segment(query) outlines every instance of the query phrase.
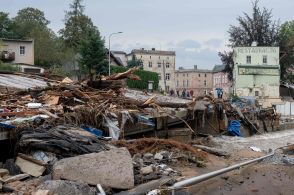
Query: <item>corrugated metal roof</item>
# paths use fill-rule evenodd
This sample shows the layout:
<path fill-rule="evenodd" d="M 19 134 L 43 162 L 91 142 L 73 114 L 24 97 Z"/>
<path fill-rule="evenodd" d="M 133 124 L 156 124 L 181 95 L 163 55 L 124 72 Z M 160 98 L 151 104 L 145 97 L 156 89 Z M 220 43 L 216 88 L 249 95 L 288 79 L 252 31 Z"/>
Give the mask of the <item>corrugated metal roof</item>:
<path fill-rule="evenodd" d="M 0 74 L 0 86 L 17 88 L 20 89 L 27 89 L 37 87 L 41 87 L 43 88 L 48 86 L 46 82 L 42 80 L 34 79 L 21 76 L 17 75 L 9 74 Z"/>

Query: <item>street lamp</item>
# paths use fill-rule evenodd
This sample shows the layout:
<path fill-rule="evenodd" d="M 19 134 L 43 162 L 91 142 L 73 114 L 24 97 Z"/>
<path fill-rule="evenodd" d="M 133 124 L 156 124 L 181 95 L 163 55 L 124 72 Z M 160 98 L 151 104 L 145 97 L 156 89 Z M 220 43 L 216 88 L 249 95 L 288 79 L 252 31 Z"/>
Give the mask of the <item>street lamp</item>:
<path fill-rule="evenodd" d="M 110 58 L 110 53 L 111 51 L 110 46 L 111 36 L 115 34 L 120 34 L 124 32 L 114 32 L 116 33 L 111 33 L 109 36 L 109 52 L 108 50 L 109 53 L 109 57 L 108 55 L 109 61 L 109 77 L 111 73 L 110 68 L 111 63 Z"/>

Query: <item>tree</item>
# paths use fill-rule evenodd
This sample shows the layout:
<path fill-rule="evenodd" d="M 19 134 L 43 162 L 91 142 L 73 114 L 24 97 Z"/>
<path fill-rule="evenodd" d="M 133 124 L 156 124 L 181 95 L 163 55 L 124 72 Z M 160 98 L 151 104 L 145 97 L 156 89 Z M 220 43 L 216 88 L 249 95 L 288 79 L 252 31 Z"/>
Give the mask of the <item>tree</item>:
<path fill-rule="evenodd" d="M 94 74 L 103 74 L 107 73 L 107 61 L 107 51 L 104 45 L 104 41 L 101 37 L 99 31 L 89 35 L 88 39 L 83 39 L 79 51 L 81 56 L 80 63 L 82 67 L 82 69 L 85 69 L 89 75 L 91 81 L 94 77 Z"/>
<path fill-rule="evenodd" d="M 229 47 L 244 46 L 251 46 L 252 42 L 256 41 L 259 46 L 277 46 L 279 43 L 279 35 L 280 25 L 278 21 L 272 20 L 272 11 L 265 8 L 261 10 L 258 6 L 258 0 L 253 2 L 252 9 L 252 16 L 251 16 L 244 12 L 244 17 L 238 16 L 237 20 L 240 25 L 236 26 L 231 25 L 228 31 L 229 35 Z M 229 66 L 225 69 L 229 72 L 229 78 L 232 78 L 232 72 L 233 68 L 232 65 L 227 62 L 232 63 L 232 59 L 227 58 L 232 58 L 232 54 L 224 52 L 224 53 L 218 52 L 224 65 Z"/>
<path fill-rule="evenodd" d="M 292 71 L 294 68 L 294 20 L 292 21 L 288 21 L 282 24 L 281 27 L 279 35 L 280 39 L 280 51 L 281 55 L 280 59 L 281 69 L 281 75 L 283 80 L 293 83 L 294 79 L 292 75 Z"/>
<path fill-rule="evenodd" d="M 70 11 L 66 11 L 65 22 L 65 28 L 61 29 L 59 32 L 64 40 L 67 46 L 68 46 L 77 50 L 83 39 L 85 39 L 91 34 L 94 32 L 97 32 L 97 29 L 93 24 L 91 20 L 88 16 L 84 15 L 84 6 L 81 4 L 83 0 L 73 0 L 73 2 L 70 6 Z"/>
<path fill-rule="evenodd" d="M 37 9 L 28 7 L 23 9 L 19 10 L 16 17 L 12 19 L 13 25 L 13 31 L 16 36 L 13 38 L 26 39 L 34 39 L 35 59 L 35 64 L 48 68 L 56 64 L 60 65 L 61 56 L 62 52 L 62 48 L 60 46 L 60 42 L 54 32 L 47 26 L 50 22 L 45 18 L 45 14 L 41 11 Z"/>
<path fill-rule="evenodd" d="M 7 16 L 9 15 L 8 13 L 0 12 L 0 37 L 3 38 L 13 38 L 12 23 L 11 19 Z"/>
<path fill-rule="evenodd" d="M 135 55 L 133 55 L 131 61 L 130 59 L 127 63 L 127 66 L 128 68 L 139 67 L 142 69 L 143 69 L 142 64 L 142 60 L 138 59 L 136 59 Z"/>
<path fill-rule="evenodd" d="M 24 38 L 33 38 L 30 36 L 32 31 L 33 30 L 37 29 L 42 30 L 49 31 L 48 27 L 46 26 L 50 23 L 45 17 L 45 13 L 35 8 L 28 7 L 23 9 L 19 10 L 16 17 L 14 18 L 13 19 L 13 27 L 16 33 L 17 38 L 23 39 Z"/>

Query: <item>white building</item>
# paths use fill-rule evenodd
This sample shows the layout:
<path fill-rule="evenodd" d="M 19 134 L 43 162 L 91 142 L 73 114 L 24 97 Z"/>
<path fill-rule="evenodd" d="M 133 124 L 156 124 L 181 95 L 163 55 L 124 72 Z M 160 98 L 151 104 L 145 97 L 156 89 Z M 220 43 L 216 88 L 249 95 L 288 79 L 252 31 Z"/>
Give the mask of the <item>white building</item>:
<path fill-rule="evenodd" d="M 142 61 L 143 69 L 147 71 L 150 71 L 158 73 L 159 82 L 159 86 L 160 90 L 164 90 L 167 92 L 172 89 L 175 90 L 175 60 L 176 56 L 175 51 L 169 51 L 155 50 L 155 48 L 152 48 L 152 50 L 146 50 L 142 48 L 143 49 L 134 49 L 128 56 L 128 60 L 131 60 L 134 55 L 136 59 L 137 59 Z"/>
<path fill-rule="evenodd" d="M 275 103 L 280 102 L 280 96 L 279 92 L 280 78 L 279 51 L 279 47 L 256 47 L 235 47 L 233 53 L 234 68 L 233 73 L 233 88 L 235 93 L 239 96 L 255 97 L 263 107 L 268 107 Z"/>

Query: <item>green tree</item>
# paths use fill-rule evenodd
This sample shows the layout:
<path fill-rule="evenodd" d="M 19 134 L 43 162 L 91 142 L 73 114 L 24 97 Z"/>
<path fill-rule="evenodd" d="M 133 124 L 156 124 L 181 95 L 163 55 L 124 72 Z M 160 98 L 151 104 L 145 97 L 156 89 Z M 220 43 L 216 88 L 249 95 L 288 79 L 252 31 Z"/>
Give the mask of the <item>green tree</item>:
<path fill-rule="evenodd" d="M 281 56 L 280 60 L 281 68 L 281 76 L 283 80 L 289 82 L 293 83 L 294 81 L 294 80 L 291 69 L 292 71 L 294 68 L 294 20 L 292 21 L 288 21 L 282 24 L 279 36 L 280 36 L 280 50 Z"/>
<path fill-rule="evenodd" d="M 142 64 L 142 60 L 138 59 L 136 59 L 135 55 L 133 55 L 131 61 L 130 59 L 127 63 L 127 67 L 130 68 L 136 67 L 140 67 L 140 69 L 143 69 Z"/>
<path fill-rule="evenodd" d="M 235 26 L 231 25 L 228 31 L 229 35 L 229 45 L 227 45 L 231 47 L 242 46 L 251 46 L 252 42 L 256 41 L 259 46 L 277 46 L 279 43 L 279 35 L 280 25 L 278 21 L 272 20 L 272 11 L 266 8 L 260 9 L 258 6 L 258 0 L 254 0 L 252 7 L 252 16 L 244 12 L 244 17 L 239 16 L 237 19 L 239 25 Z M 232 52 L 219 52 L 219 55 L 223 63 L 223 64 L 227 66 L 226 70 L 229 72 L 229 77 L 231 80 L 232 76 L 233 65 L 232 62 Z"/>
<path fill-rule="evenodd" d="M 101 37 L 99 31 L 94 33 L 90 34 L 88 38 L 83 40 L 80 47 L 79 51 L 81 56 L 80 61 L 81 66 L 83 70 L 86 70 L 89 76 L 90 80 L 93 80 L 95 74 L 103 74 L 107 73 L 107 61 L 107 51 L 104 45 L 104 41 Z"/>
<path fill-rule="evenodd" d="M 16 37 L 14 38 L 25 39 L 34 39 L 35 59 L 35 64 L 45 67 L 49 68 L 51 66 L 58 64 L 60 65 L 62 50 L 60 42 L 54 32 L 47 26 L 50 22 L 46 19 L 44 13 L 40 10 L 33 8 L 30 7 L 19 10 L 16 17 L 12 19 L 13 23 L 13 30 Z"/>
<path fill-rule="evenodd" d="M 77 50 L 83 39 L 85 39 L 91 34 L 94 32 L 97 32 L 97 28 L 93 25 L 93 23 L 89 17 L 85 15 L 84 14 L 84 6 L 81 4 L 83 0 L 73 0 L 73 2 L 70 6 L 70 11 L 66 11 L 65 22 L 65 27 L 59 31 L 67 46 L 68 46 Z"/>
<path fill-rule="evenodd" d="M 8 17 L 9 15 L 8 13 L 0 12 L 0 37 L 3 38 L 13 38 L 14 34 L 14 33 L 12 29 L 12 22 L 10 18 Z"/>

